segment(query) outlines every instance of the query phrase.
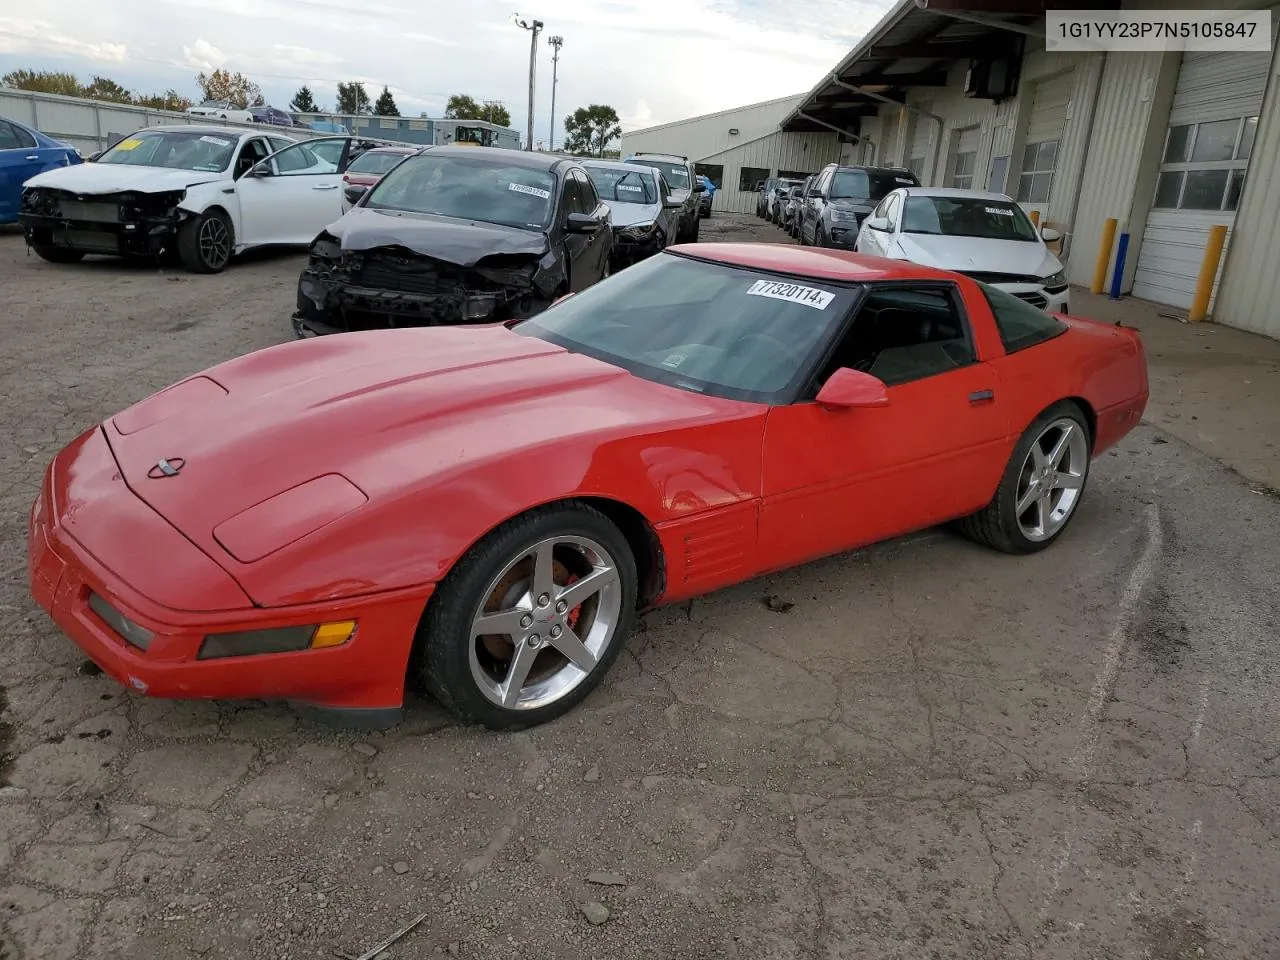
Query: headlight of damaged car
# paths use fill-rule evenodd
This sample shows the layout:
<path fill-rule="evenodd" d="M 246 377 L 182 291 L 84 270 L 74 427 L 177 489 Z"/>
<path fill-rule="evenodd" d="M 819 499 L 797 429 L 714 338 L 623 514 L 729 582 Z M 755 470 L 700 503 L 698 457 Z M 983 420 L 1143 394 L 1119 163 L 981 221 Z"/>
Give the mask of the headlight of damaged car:
<path fill-rule="evenodd" d="M 1044 287 L 1051 288 L 1064 287 L 1068 285 L 1065 268 L 1043 279 L 1042 283 Z"/>
<path fill-rule="evenodd" d="M 626 236 L 638 239 L 642 239 L 654 230 L 657 225 L 653 222 L 646 222 L 648 223 L 637 224 L 626 227 L 621 231 Z"/>
<path fill-rule="evenodd" d="M 833 222 L 856 222 L 858 218 L 856 213 L 850 211 L 838 209 L 830 209 L 830 217 Z"/>
<path fill-rule="evenodd" d="M 322 233 L 313 242 L 310 248 L 310 254 L 312 258 L 326 260 L 336 260 L 341 258 L 341 245 L 334 237 L 326 233 Z"/>

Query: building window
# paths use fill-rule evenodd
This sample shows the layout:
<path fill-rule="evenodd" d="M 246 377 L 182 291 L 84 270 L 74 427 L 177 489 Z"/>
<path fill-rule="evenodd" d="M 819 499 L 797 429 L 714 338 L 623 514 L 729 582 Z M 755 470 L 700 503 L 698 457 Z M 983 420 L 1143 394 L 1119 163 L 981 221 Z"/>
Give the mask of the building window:
<path fill-rule="evenodd" d="M 1257 129 L 1258 116 L 1174 126 L 1169 128 L 1153 206 L 1157 208 L 1208 211 L 1233 211 L 1237 209 Z"/>
<path fill-rule="evenodd" d="M 707 177 L 718 191 L 722 187 L 724 169 L 723 165 L 697 163 L 695 166 L 695 173 Z"/>
<path fill-rule="evenodd" d="M 977 151 L 955 152 L 952 163 L 952 169 L 949 185 L 954 188 L 963 189 L 972 189 L 977 155 Z"/>
<path fill-rule="evenodd" d="M 1051 140 L 1027 144 L 1024 149 L 1022 168 L 1019 176 L 1016 200 L 1025 203 L 1048 203 L 1058 154 L 1059 141 Z"/>
<path fill-rule="evenodd" d="M 1007 176 L 1009 156 L 992 157 L 988 187 L 989 192 L 998 193 L 1004 193 Z"/>
<path fill-rule="evenodd" d="M 919 179 L 923 182 L 924 178 L 923 174 L 926 158 L 922 156 L 910 158 L 907 165 L 908 169 Z"/>
<path fill-rule="evenodd" d="M 769 179 L 771 171 L 767 168 L 741 167 L 738 190 L 748 192 L 756 192 L 764 180 Z"/>

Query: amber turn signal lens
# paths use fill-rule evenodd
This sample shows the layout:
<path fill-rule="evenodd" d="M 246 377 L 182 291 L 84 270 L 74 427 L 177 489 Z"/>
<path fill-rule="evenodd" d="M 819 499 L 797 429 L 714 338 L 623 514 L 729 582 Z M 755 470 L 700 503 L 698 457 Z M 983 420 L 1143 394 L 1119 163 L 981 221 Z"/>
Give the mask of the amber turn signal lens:
<path fill-rule="evenodd" d="M 323 624 L 316 627 L 310 642 L 310 647 L 314 649 L 334 647 L 345 644 L 355 632 L 356 621 L 343 621 Z"/>

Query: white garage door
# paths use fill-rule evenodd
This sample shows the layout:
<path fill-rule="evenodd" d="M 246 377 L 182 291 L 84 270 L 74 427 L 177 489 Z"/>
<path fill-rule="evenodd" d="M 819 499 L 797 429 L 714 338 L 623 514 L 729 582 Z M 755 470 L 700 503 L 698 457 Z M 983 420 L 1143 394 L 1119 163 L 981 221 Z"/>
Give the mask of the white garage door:
<path fill-rule="evenodd" d="M 1075 72 L 1072 70 L 1036 83 L 1032 96 L 1030 113 L 1015 197 L 1021 203 L 1031 206 L 1044 206 L 1049 202 L 1063 134 L 1075 85 Z"/>
<path fill-rule="evenodd" d="M 881 125 L 880 164 L 886 166 L 895 165 L 901 152 L 897 140 L 899 132 L 898 113 L 894 112 L 882 118 Z"/>
<path fill-rule="evenodd" d="M 923 183 L 928 183 L 925 169 L 931 143 L 931 135 L 937 130 L 937 123 L 930 117 L 920 113 L 912 113 L 912 138 L 910 143 L 906 165 Z M 928 110 L 929 105 L 921 105 L 921 109 Z"/>
<path fill-rule="evenodd" d="M 1270 53 L 1187 52 L 1183 54 L 1155 196 L 1143 234 L 1132 295 L 1185 309 L 1191 306 L 1210 227 L 1217 225 L 1232 225 L 1254 140 L 1271 60 Z"/>
<path fill-rule="evenodd" d="M 977 126 L 953 131 L 953 145 L 948 166 L 948 177 L 947 186 L 962 189 L 972 189 L 980 140 L 980 127 Z"/>

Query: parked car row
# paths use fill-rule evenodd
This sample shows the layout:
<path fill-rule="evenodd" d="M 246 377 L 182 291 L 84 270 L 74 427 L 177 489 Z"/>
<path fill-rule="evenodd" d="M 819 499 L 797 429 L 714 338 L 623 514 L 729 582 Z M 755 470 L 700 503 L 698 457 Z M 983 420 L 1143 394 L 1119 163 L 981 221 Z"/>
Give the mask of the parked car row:
<path fill-rule="evenodd" d="M 804 245 L 844 249 L 962 273 L 991 284 L 1046 312 L 1068 312 L 1068 285 L 1062 263 L 1045 245 L 1061 238 L 1054 228 L 1038 228 L 1014 200 L 1003 194 L 958 189 L 921 187 L 916 176 L 906 169 L 831 164 L 802 182 L 775 180 L 762 186 L 758 209 Z"/>

